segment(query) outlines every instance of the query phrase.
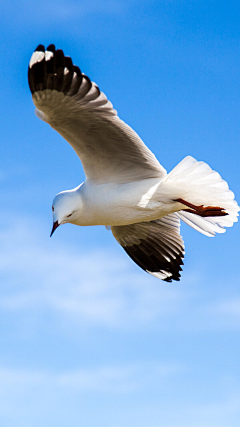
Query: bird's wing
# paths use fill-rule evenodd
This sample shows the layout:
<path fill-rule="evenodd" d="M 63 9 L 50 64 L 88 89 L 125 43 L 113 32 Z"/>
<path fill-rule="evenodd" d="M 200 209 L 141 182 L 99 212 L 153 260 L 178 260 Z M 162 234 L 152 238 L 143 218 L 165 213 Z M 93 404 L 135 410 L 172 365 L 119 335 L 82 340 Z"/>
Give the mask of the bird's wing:
<path fill-rule="evenodd" d="M 182 269 L 184 254 L 184 244 L 182 238 L 179 233 L 180 229 L 180 221 L 177 215 L 174 213 L 166 216 L 158 220 L 148 222 L 144 222 L 128 225 L 111 227 L 113 235 L 134 262 L 144 270 L 156 277 L 169 282 L 173 280 L 180 280 L 180 272 Z"/>
<path fill-rule="evenodd" d="M 99 182 L 114 182 L 123 183 L 148 178 L 152 178 L 165 176 L 166 172 L 154 155 L 146 146 L 137 134 L 119 118 L 111 103 L 99 89 L 97 85 L 81 72 L 79 68 L 73 65 L 70 57 L 65 57 L 62 50 L 56 50 L 53 44 L 45 50 L 44 46 L 39 45 L 31 58 L 28 71 L 29 86 L 32 93 L 33 101 L 37 109 L 36 115 L 48 123 L 68 141 L 80 158 L 87 178 Z"/>

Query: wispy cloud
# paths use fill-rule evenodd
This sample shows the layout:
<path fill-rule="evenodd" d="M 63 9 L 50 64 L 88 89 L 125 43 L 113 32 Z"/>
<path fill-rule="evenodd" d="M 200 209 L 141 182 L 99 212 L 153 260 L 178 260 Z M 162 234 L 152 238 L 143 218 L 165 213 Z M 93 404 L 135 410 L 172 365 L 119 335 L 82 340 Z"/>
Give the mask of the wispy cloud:
<path fill-rule="evenodd" d="M 0 232 L 1 243 L 0 270 L 2 278 L 2 296 L 0 302 L 1 309 L 6 311 L 27 311 L 33 315 L 47 307 L 58 315 L 90 324 L 104 324 L 110 327 L 140 327 L 140 323 L 148 323 L 162 316 L 177 312 L 185 297 L 176 285 L 170 286 L 147 275 L 140 271 L 136 273 L 136 268 L 131 269 L 131 264 L 127 258 L 120 258 L 111 251 L 111 257 L 107 249 L 94 249 L 84 253 L 74 246 L 70 248 L 60 243 L 54 244 L 42 239 L 41 234 L 41 224 L 37 224 L 31 219 L 25 219 L 18 217 L 17 224 L 10 220 Z M 29 233 L 29 227 L 33 230 Z"/>
<path fill-rule="evenodd" d="M 205 307 L 206 318 L 210 320 L 209 325 L 210 323 L 210 328 L 219 328 L 223 330 L 230 329 L 240 329 L 240 297 L 238 293 L 234 298 L 232 295 L 229 299 L 228 295 L 225 296 L 224 300 L 218 298 L 210 304 Z"/>
<path fill-rule="evenodd" d="M 46 416 L 51 418 L 57 425 L 61 418 L 61 414 L 65 419 L 67 414 L 68 421 L 65 425 L 78 425 L 71 421 L 71 410 L 74 418 L 81 416 L 85 411 L 91 419 L 96 420 L 91 408 L 98 408 L 97 412 L 102 415 L 102 409 L 97 405 L 107 400 L 108 404 L 108 411 L 111 411 L 111 404 L 115 405 L 120 399 L 132 399 L 134 395 L 150 393 L 160 388 L 164 391 L 182 372 L 183 368 L 178 363 L 151 362 L 139 362 L 116 365 L 112 364 L 78 369 L 67 371 L 40 370 L 0 367 L 0 417 L 8 426 L 15 425 L 18 419 L 21 426 L 36 424 L 41 425 Z M 117 404 L 117 411 L 115 415 L 115 419 L 119 417 L 119 409 Z M 55 407 L 58 415 L 51 416 Z"/>
<path fill-rule="evenodd" d="M 168 323 L 174 322 L 174 332 L 212 327 L 212 322 L 215 318 L 215 327 L 220 327 L 217 323 L 231 312 L 238 316 L 239 300 L 215 304 L 215 314 L 213 303 L 200 302 L 200 287 L 194 274 L 182 283 L 173 285 L 158 281 L 131 266 L 127 258 L 119 258 L 114 251 L 100 248 L 83 253 L 73 242 L 70 247 L 59 240 L 44 239 L 43 222 L 37 217 L 24 217 L 17 213 L 16 218 L 2 213 L 2 226 L 0 230 L 0 260 L 1 294 L 0 305 L 2 314 L 27 316 L 28 327 L 38 318 L 43 318 L 46 309 L 52 313 L 55 318 L 54 327 L 70 321 L 84 328 L 95 327 L 135 329 L 140 329 L 146 325 L 150 331 L 151 325 L 169 328 Z M 186 371 L 191 377 L 191 368 L 178 361 L 162 362 L 158 355 L 155 359 L 123 363 L 115 362 L 101 364 L 96 359 L 93 366 L 85 362 L 72 369 L 62 366 L 39 368 L 24 368 L 18 364 L 12 367 L 2 362 L 0 368 L 0 415 L 4 418 L 16 421 L 16 416 L 12 416 L 12 407 L 17 407 L 17 417 L 22 417 L 25 423 L 28 410 L 28 402 L 31 402 L 33 417 L 41 416 L 42 406 L 49 415 L 54 404 L 59 410 L 68 397 L 75 405 L 82 399 L 109 399 L 109 406 L 114 400 L 125 399 L 147 394 L 162 396 L 163 401 L 157 403 L 150 397 L 134 409 L 143 422 L 134 425 L 144 426 L 144 414 L 161 413 L 162 418 L 168 420 L 168 427 L 223 427 L 234 426 L 228 419 L 239 414 L 239 395 L 233 392 L 237 389 L 236 381 L 230 388 L 231 393 L 222 394 L 216 400 L 196 402 L 196 398 L 188 396 L 189 401 L 186 418 L 186 403 L 174 394 L 177 386 L 186 376 Z M 170 406 L 164 404 L 164 395 L 170 391 L 174 396 L 174 411 L 178 414 L 179 424 L 171 424 Z M 116 421 L 115 427 L 123 427 L 124 423 Z M 71 412 L 71 406 L 63 410 L 64 414 Z M 165 423 L 161 422 L 154 427 L 166 427 Z M 154 426 L 153 421 L 157 416 L 152 418 L 150 427 Z M 28 426 L 33 422 L 29 419 Z"/>
<path fill-rule="evenodd" d="M 232 316 L 238 318 L 240 322 L 240 297 L 238 296 L 237 295 L 236 299 L 232 299 L 223 301 L 216 303 L 212 309 L 213 310 L 217 313 L 221 314 L 225 316 Z"/>
<path fill-rule="evenodd" d="M 138 362 L 125 365 L 113 365 L 90 368 L 83 368 L 66 372 L 41 371 L 20 369 L 0 368 L 0 381 L 2 390 L 14 390 L 18 388 L 29 390 L 29 386 L 51 387 L 76 389 L 80 391 L 88 392 L 115 393 L 127 393 L 138 390 L 143 390 L 156 384 L 160 381 L 168 381 L 169 377 L 175 376 L 182 372 L 183 368 L 179 364 L 171 363 Z"/>
<path fill-rule="evenodd" d="M 69 246 L 62 242 L 43 238 L 46 233 L 40 219 L 25 218 L 17 213 L 14 218 L 2 216 L 2 226 L 0 230 L 0 238 L 1 242 L 0 253 L 1 293 L 0 305 L 2 312 L 12 312 L 22 314 L 22 319 L 27 314 L 33 318 L 41 318 L 43 312 L 47 309 L 57 318 L 80 324 L 81 328 L 104 325 L 110 328 L 137 329 L 147 325 L 159 328 L 168 328 L 172 320 L 177 330 L 194 330 L 231 328 L 240 327 L 240 302 L 239 295 L 234 299 L 218 302 L 219 297 L 207 299 L 201 295 L 201 277 L 196 271 L 187 277 L 185 272 L 182 282 L 169 284 L 153 278 L 135 267 L 126 256 L 119 257 L 112 247 L 101 249 L 99 245 L 95 248 L 89 249 L 83 253 L 83 249 L 73 244 Z M 88 230 L 83 230 L 86 239 Z"/>

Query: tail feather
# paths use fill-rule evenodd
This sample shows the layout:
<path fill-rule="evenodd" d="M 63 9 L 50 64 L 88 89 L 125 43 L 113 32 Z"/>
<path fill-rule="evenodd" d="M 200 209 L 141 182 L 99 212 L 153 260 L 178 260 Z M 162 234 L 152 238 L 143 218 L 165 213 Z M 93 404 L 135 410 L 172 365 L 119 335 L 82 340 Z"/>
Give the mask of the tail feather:
<path fill-rule="evenodd" d="M 211 237 L 215 236 L 216 233 L 223 233 L 226 231 L 224 227 L 224 225 L 219 222 L 217 217 L 211 217 L 203 218 L 185 211 L 178 211 L 177 214 L 181 220 L 185 222 L 185 223 L 201 233 L 207 236 Z M 226 223 L 225 226 L 227 226 Z"/>
<path fill-rule="evenodd" d="M 195 205 L 212 206 L 222 208 L 228 214 L 224 216 L 201 217 L 182 209 L 178 212 L 178 216 L 186 223 L 198 231 L 208 236 L 213 236 L 217 233 L 225 233 L 225 227 L 231 227 L 238 219 L 238 213 L 240 209 L 237 203 L 234 199 L 234 194 L 229 188 L 227 182 L 223 180 L 219 174 L 211 169 L 210 166 L 203 162 L 199 162 L 189 155 L 181 161 L 167 176 L 168 183 L 179 188 L 179 194 L 181 194 L 181 198 Z"/>

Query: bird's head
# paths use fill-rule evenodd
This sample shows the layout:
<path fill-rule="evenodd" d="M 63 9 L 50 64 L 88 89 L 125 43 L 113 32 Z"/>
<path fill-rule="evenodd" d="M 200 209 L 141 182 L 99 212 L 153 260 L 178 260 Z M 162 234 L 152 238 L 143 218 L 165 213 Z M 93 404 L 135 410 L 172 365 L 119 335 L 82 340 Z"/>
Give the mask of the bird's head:
<path fill-rule="evenodd" d="M 53 220 L 53 227 L 50 236 L 51 237 L 53 233 L 59 225 L 66 223 L 76 223 L 77 218 L 78 218 L 81 211 L 82 205 L 82 199 L 80 194 L 75 189 L 73 190 L 65 191 L 60 193 L 54 198 L 52 206 Z"/>

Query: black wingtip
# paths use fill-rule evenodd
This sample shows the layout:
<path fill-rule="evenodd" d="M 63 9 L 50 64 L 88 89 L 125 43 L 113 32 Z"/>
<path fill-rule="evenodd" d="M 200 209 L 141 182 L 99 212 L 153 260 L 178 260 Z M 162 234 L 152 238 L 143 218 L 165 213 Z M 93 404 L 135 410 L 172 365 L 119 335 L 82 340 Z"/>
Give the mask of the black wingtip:
<path fill-rule="evenodd" d="M 39 44 L 35 50 L 35 52 L 45 52 L 45 48 L 44 45 Z"/>
<path fill-rule="evenodd" d="M 49 51 L 54 53 L 55 51 L 55 45 L 54 44 L 50 44 L 47 48 L 46 51 Z"/>
<path fill-rule="evenodd" d="M 65 57 L 63 51 L 60 49 L 56 50 L 54 44 L 51 44 L 45 49 L 44 45 L 39 44 L 33 53 L 29 63 L 28 74 L 28 80 L 30 89 L 32 94 L 35 92 L 47 89 L 60 91 L 71 96 L 75 95 L 78 91 L 82 82 L 82 75 L 80 70 L 78 67 L 74 66 L 70 57 Z"/>
<path fill-rule="evenodd" d="M 31 57 L 29 64 L 28 73 L 28 80 L 30 89 L 32 93 L 37 90 L 42 90 L 44 81 L 45 56 L 45 47 L 41 44 L 39 45 L 38 45 Z"/>

